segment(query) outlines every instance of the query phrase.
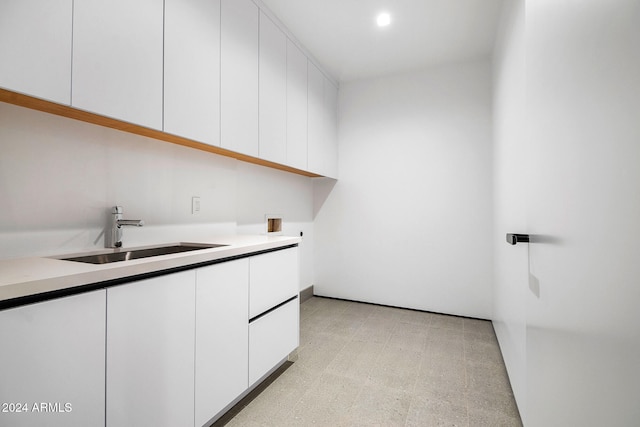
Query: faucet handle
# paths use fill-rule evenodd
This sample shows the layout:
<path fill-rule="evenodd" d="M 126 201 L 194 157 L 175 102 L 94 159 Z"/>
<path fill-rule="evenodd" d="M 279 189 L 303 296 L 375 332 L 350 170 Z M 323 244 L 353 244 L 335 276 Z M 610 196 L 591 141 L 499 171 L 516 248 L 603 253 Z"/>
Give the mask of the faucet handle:
<path fill-rule="evenodd" d="M 122 206 L 114 206 L 112 212 L 114 214 L 121 214 L 123 213 L 123 209 Z"/>

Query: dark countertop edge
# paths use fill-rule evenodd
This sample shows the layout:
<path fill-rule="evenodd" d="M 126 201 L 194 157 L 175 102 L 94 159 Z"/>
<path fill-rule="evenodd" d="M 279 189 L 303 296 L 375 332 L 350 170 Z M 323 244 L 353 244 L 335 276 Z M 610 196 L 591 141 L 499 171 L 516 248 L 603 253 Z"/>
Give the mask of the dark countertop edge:
<path fill-rule="evenodd" d="M 0 301 L 0 310 L 3 310 L 54 299 L 93 291 L 127 283 L 183 271 L 250 257 L 266 253 L 273 252 L 298 247 L 299 243 L 295 243 L 266 249 L 258 250 L 236 255 L 215 259 L 209 261 L 197 262 L 135 275 L 129 275 L 109 280 L 85 284 L 77 286 L 7 299 Z"/>

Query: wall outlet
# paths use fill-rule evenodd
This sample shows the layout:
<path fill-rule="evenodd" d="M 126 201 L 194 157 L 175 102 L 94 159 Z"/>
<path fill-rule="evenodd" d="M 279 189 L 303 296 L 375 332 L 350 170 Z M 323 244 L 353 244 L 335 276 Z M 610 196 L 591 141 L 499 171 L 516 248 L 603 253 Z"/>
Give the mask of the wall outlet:
<path fill-rule="evenodd" d="M 196 196 L 192 197 L 192 213 L 193 215 L 197 215 L 200 213 L 201 207 L 201 203 L 200 198 L 199 196 Z"/>

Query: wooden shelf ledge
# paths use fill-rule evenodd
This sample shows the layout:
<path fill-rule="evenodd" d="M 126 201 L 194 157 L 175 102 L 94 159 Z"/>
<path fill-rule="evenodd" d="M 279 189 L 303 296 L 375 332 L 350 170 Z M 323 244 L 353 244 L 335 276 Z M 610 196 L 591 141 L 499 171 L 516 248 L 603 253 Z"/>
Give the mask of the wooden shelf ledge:
<path fill-rule="evenodd" d="M 309 177 L 322 177 L 320 175 L 262 159 L 246 155 L 167 133 L 92 113 L 84 111 L 68 106 L 25 95 L 0 88 L 0 101 L 11 104 L 85 122 L 151 138 L 212 153 L 237 159 L 241 161 Z"/>

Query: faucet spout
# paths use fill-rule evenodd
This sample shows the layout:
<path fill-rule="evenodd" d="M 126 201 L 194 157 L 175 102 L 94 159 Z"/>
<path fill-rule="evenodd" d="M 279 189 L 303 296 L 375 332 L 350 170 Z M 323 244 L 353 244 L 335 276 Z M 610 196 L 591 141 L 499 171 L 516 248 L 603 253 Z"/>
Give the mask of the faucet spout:
<path fill-rule="evenodd" d="M 118 227 L 127 226 L 133 226 L 140 227 L 144 226 L 144 221 L 142 220 L 128 220 L 118 219 L 117 222 Z"/>
<path fill-rule="evenodd" d="M 143 220 L 128 220 L 122 218 L 123 210 L 121 206 L 115 206 L 112 210 L 110 233 L 108 233 L 105 239 L 105 247 L 112 248 L 118 248 L 122 246 L 122 226 L 130 226 L 141 227 L 145 224 Z"/>

